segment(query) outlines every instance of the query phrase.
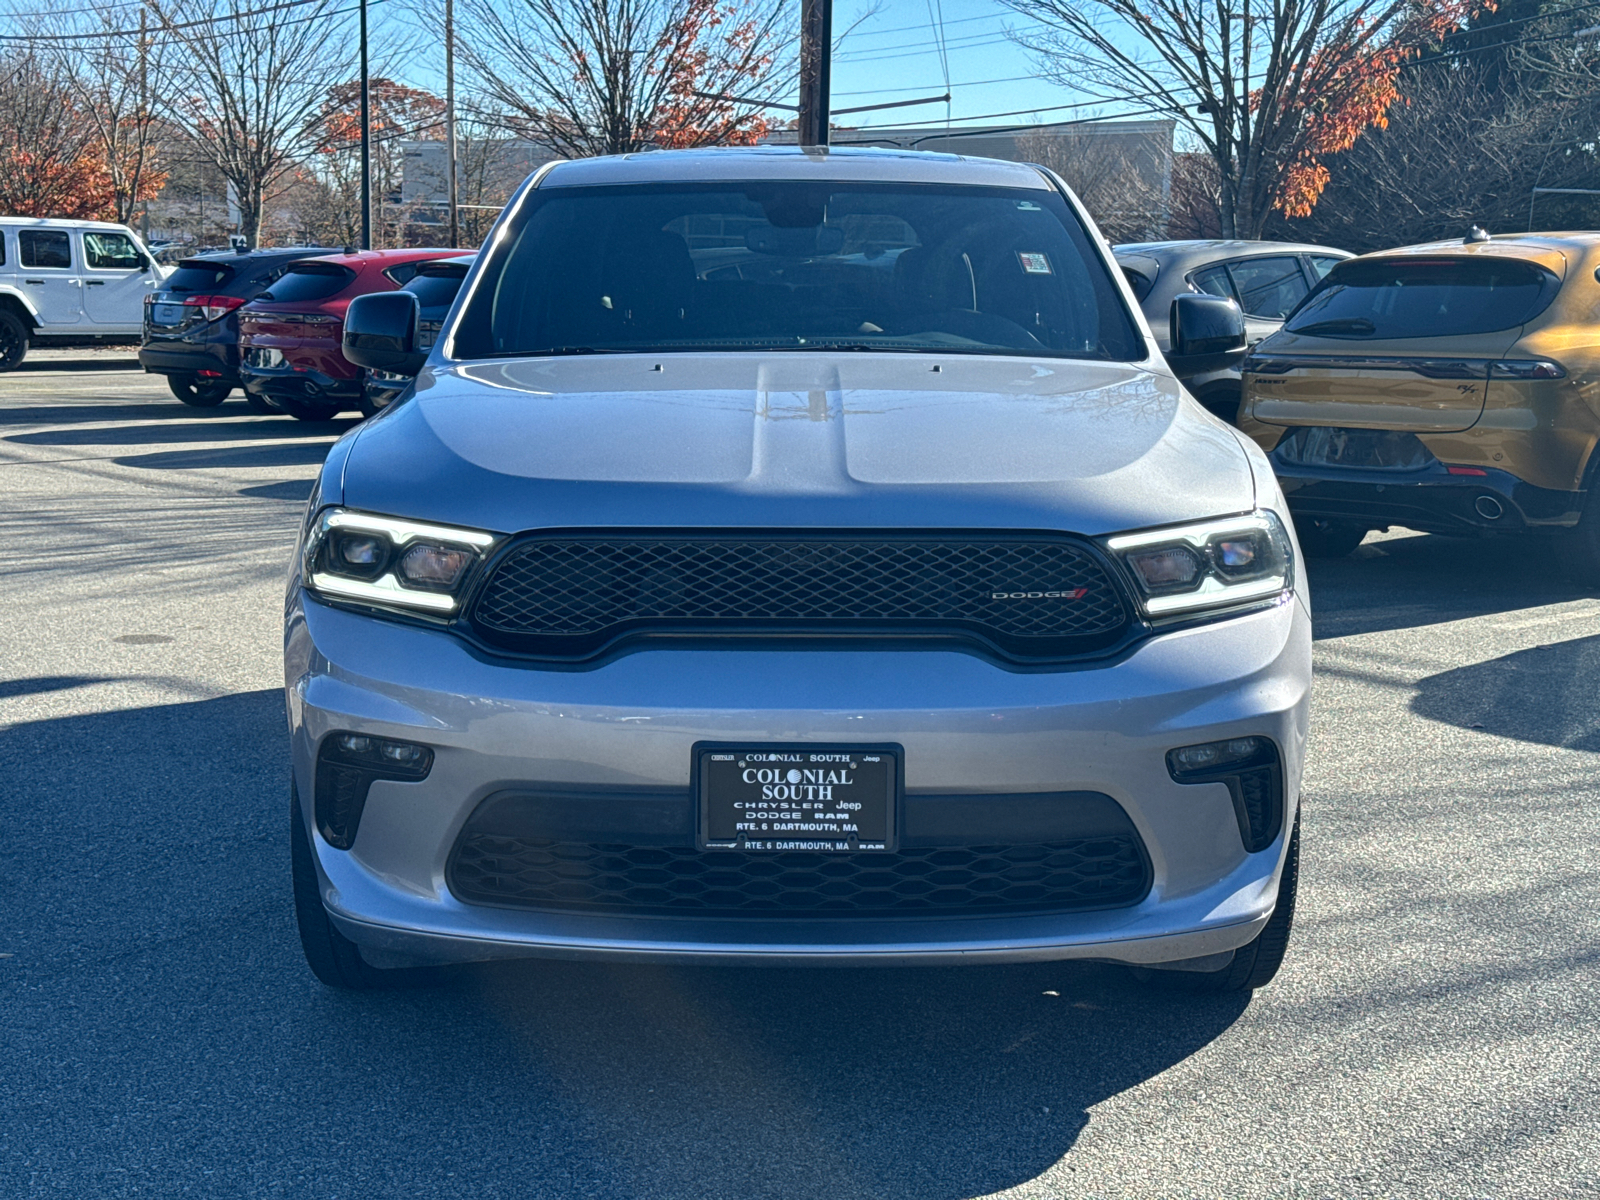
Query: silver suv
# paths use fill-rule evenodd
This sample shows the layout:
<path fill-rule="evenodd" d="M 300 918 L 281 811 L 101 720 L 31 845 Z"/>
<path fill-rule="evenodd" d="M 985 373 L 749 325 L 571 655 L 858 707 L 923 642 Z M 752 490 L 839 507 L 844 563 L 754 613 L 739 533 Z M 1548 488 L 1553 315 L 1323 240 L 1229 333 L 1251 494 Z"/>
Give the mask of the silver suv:
<path fill-rule="evenodd" d="M 418 350 L 416 298 L 401 291 L 356 299 L 346 317 L 345 354 L 366 368 L 417 374 L 415 388 L 334 446 L 311 500 L 287 595 L 286 680 L 293 754 L 294 891 L 307 960 L 327 984 L 370 987 L 398 967 L 520 957 L 837 964 L 1109 959 L 1205 990 L 1259 987 L 1279 968 L 1292 919 L 1310 672 L 1310 618 L 1282 496 L 1262 452 L 1182 393 L 1093 225 L 1059 179 L 1035 167 L 930 154 L 756 149 L 658 153 L 553 164 L 532 177 L 506 209 L 429 352 Z M 1199 322 L 1183 336 L 1198 351 L 1228 350 L 1244 335 Z"/>

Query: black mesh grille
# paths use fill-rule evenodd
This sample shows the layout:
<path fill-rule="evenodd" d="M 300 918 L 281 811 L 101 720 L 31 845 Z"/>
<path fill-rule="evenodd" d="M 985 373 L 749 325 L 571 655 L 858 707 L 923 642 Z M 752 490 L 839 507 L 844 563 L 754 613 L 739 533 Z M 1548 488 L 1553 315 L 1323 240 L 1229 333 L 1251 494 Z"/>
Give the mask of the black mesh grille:
<path fill-rule="evenodd" d="M 647 629 L 706 632 L 768 629 L 922 634 L 937 632 L 977 634 L 1011 655 L 1049 657 L 1095 652 L 1120 640 L 1128 625 L 1127 610 L 1096 554 L 1068 539 L 865 536 L 536 537 L 514 548 L 495 566 L 474 607 L 473 622 L 487 640 L 555 654 L 588 654 L 625 631 Z"/>
<path fill-rule="evenodd" d="M 837 916 L 1010 912 L 1055 912 L 1130 905 L 1141 899 L 1149 887 L 1148 869 L 1135 836 L 1113 835 L 1048 844 L 915 849 L 873 854 L 795 852 L 761 855 L 666 846 L 630 846 L 469 834 L 462 839 L 450 864 L 450 887 L 466 902 L 546 909 L 733 916 Z"/>

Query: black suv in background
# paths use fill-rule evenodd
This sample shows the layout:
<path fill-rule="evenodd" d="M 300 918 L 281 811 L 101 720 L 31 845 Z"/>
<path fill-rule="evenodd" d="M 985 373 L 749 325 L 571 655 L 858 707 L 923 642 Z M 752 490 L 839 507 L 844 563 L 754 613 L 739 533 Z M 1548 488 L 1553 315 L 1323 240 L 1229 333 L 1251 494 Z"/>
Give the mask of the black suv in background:
<path fill-rule="evenodd" d="M 476 259 L 474 255 L 425 263 L 419 266 L 413 278 L 400 289 L 417 296 L 419 308 L 418 351 L 425 353 L 431 350 L 467 273 Z M 369 416 L 395 401 L 413 381 L 415 376 L 368 369 L 365 373 L 363 412 Z"/>
<path fill-rule="evenodd" d="M 223 402 L 240 383 L 237 310 L 269 287 L 293 262 L 340 251 L 313 246 L 198 255 L 181 261 L 174 272 L 146 300 L 139 361 L 147 372 L 166 375 L 173 395 L 188 406 L 213 407 Z M 264 402 L 247 394 L 246 401 L 254 411 L 270 411 Z"/>

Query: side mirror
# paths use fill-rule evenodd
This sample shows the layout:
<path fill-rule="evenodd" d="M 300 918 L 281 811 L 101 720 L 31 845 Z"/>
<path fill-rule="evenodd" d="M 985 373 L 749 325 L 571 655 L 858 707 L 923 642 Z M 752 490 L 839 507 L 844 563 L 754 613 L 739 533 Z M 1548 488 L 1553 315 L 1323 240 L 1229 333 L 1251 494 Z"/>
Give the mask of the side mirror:
<path fill-rule="evenodd" d="M 404 375 L 416 375 L 421 369 L 428 355 L 417 350 L 420 307 L 417 295 L 403 291 L 366 294 L 351 301 L 345 316 L 342 349 L 345 358 L 353 364 L 361 367 Z"/>
<path fill-rule="evenodd" d="M 1170 349 L 1167 355 L 1168 364 L 1181 381 L 1212 371 L 1223 370 L 1240 362 L 1246 353 L 1246 331 L 1242 312 L 1233 300 L 1210 295 L 1185 294 L 1174 299 L 1170 313 Z"/>

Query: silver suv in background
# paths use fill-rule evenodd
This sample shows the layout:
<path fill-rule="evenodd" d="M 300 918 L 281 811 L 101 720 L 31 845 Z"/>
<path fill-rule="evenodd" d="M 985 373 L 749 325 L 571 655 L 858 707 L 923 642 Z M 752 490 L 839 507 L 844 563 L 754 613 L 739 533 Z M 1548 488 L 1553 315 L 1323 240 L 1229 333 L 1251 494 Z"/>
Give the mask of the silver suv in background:
<path fill-rule="evenodd" d="M 346 312 L 344 353 L 365 368 L 417 374 L 414 387 L 332 448 L 309 505 L 288 586 L 285 635 L 294 895 L 306 959 L 324 982 L 362 988 L 407 965 L 546 956 L 640 961 L 889 964 L 1088 959 L 1123 963 L 1206 991 L 1259 988 L 1279 969 L 1292 925 L 1311 667 L 1309 610 L 1282 495 L 1262 451 L 1182 392 L 1086 215 L 1059 179 L 1037 167 L 933 154 L 762 148 L 670 152 L 554 163 L 522 187 L 488 238 L 432 350 L 419 349 L 419 297 L 403 291 L 357 297 Z M 1218 352 L 1243 343 L 1235 309 L 1233 330 L 1179 338 Z"/>
<path fill-rule="evenodd" d="M 1170 352 L 1170 315 L 1173 302 L 1179 295 L 1206 294 L 1233 300 L 1244 314 L 1249 346 L 1278 330 L 1288 314 L 1335 264 L 1353 256 L 1345 251 L 1317 245 L 1245 240 L 1189 240 L 1116 245 L 1113 251 L 1164 353 Z M 1206 408 L 1233 424 L 1242 398 L 1242 376 L 1237 362 L 1182 379 L 1186 387 Z"/>

